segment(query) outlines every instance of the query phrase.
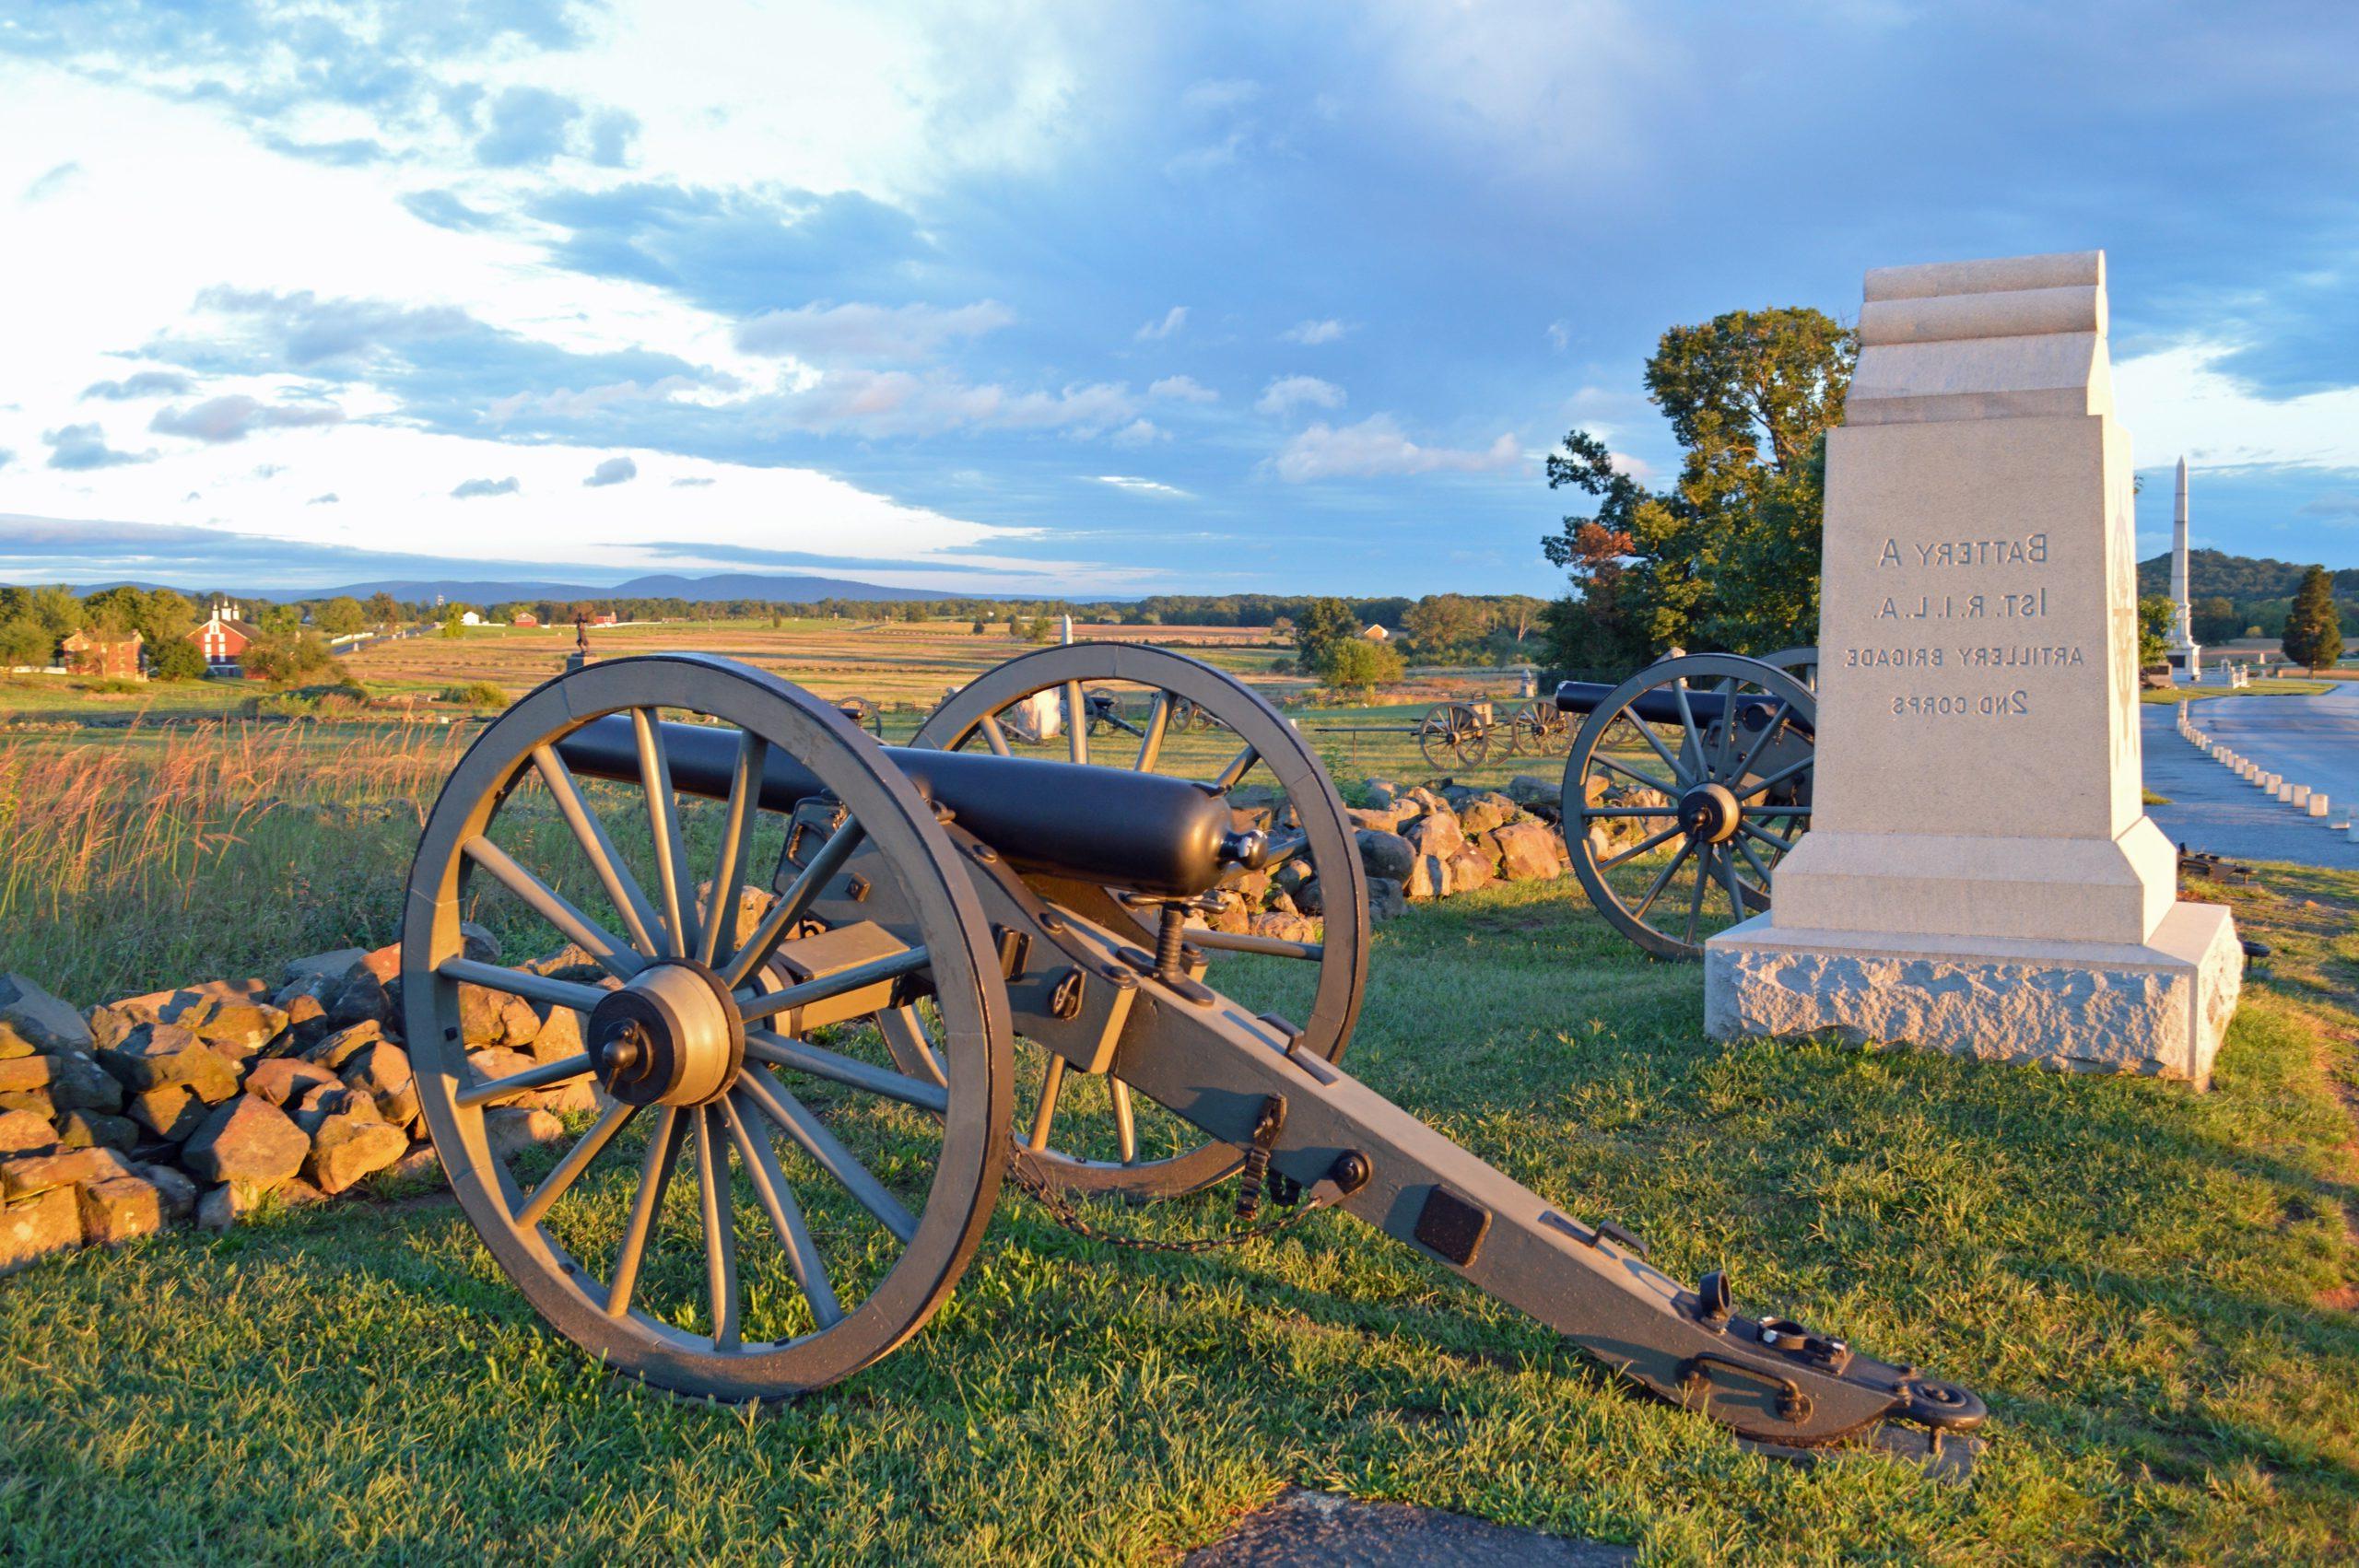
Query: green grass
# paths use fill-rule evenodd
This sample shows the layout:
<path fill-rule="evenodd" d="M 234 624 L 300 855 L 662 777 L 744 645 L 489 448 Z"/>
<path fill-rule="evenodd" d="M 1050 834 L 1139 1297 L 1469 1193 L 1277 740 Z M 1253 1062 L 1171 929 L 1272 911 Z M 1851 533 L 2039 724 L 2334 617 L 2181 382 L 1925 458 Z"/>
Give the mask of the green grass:
<path fill-rule="evenodd" d="M 1973 1484 L 1947 1487 L 1872 1455 L 1802 1469 L 1746 1455 L 1705 1422 L 1637 1398 L 1536 1329 L 1339 1215 L 1320 1215 L 1277 1238 L 1205 1258 L 1126 1255 L 1073 1237 L 1013 1192 L 949 1307 L 908 1348 L 852 1382 L 769 1416 L 691 1407 L 616 1387 L 539 1326 L 446 1202 L 387 1201 L 276 1215 L 220 1239 L 183 1234 L 51 1262 L 3 1284 L 0 1532 L 12 1560 L 983 1561 L 1169 1561 L 1289 1483 L 1461 1510 L 1505 1522 L 1640 1545 L 1650 1561 L 2343 1562 L 2359 1520 L 2359 1319 L 2318 1303 L 2359 1277 L 2346 1096 L 2358 1094 L 2359 878 L 2263 867 L 2261 888 L 2230 891 L 2244 928 L 2275 945 L 2274 977 L 2248 988 L 2212 1093 L 1821 1045 L 1716 1045 L 1699 1039 L 1699 973 L 1641 961 L 1561 885 L 1489 890 L 1384 926 L 1352 1069 L 1574 1213 L 1627 1223 L 1677 1276 L 1728 1265 L 1743 1305 L 1771 1305 L 1983 1392 L 1995 1412 Z M 1216 1195 L 1148 1220 L 1178 1229 L 1216 1218 Z"/>
<path fill-rule="evenodd" d="M 2209 686 L 2181 687 L 2169 690 L 2141 690 L 2140 701 L 2149 703 L 2170 703 L 2236 696 L 2315 696 L 2331 690 L 2337 683 L 2326 679 L 2312 680 L 2294 678 L 2257 677 L 2245 687 Z"/>

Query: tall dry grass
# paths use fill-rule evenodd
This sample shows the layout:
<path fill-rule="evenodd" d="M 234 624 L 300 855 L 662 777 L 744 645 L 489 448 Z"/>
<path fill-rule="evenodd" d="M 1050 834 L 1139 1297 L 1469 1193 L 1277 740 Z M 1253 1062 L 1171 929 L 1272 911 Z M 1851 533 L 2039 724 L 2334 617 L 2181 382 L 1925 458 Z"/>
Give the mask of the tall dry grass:
<path fill-rule="evenodd" d="M 100 739 L 23 738 L 0 741 L 0 969 L 22 971 L 79 1004 L 209 977 L 276 974 L 286 958 L 334 946 L 392 941 L 398 915 L 398 894 L 425 811 L 470 734 L 442 730 L 340 731 L 234 722 L 113 733 Z"/>

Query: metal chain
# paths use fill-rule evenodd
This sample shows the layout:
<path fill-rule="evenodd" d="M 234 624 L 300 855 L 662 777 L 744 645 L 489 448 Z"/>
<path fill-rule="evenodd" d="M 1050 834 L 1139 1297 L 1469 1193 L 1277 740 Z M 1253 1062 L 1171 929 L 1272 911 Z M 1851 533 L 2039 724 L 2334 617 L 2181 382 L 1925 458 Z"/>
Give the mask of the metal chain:
<path fill-rule="evenodd" d="M 1082 1237 L 1136 1251 L 1183 1254 L 1205 1253 L 1276 1234 L 1295 1224 L 1331 1202 L 1323 1196 L 1312 1197 L 1279 1218 L 1215 1236 L 1182 1240 L 1159 1240 L 1109 1234 L 1093 1226 L 1048 1178 L 1035 1168 L 1030 1151 L 1012 1141 L 1010 1172 L 1018 1185 L 1039 1200 L 1059 1224 Z"/>

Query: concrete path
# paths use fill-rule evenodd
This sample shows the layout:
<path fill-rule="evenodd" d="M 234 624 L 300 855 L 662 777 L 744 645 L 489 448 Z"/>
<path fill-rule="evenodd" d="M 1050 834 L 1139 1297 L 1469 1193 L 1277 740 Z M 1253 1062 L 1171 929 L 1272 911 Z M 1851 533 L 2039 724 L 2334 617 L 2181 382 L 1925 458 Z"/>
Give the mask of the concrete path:
<path fill-rule="evenodd" d="M 2359 871 L 2359 847 L 2249 785 L 2175 732 L 2176 708 L 2168 704 L 2141 706 L 2145 786 L 2173 803 L 2148 807 L 2148 813 L 2173 841 L 2239 860 L 2268 860 Z M 2289 780 L 2326 793 L 2334 807 L 2330 821 L 2349 821 L 2359 803 L 2359 683 L 2348 683 L 2323 696 L 2225 696 L 2191 702 L 2191 718 L 2214 739 Z"/>

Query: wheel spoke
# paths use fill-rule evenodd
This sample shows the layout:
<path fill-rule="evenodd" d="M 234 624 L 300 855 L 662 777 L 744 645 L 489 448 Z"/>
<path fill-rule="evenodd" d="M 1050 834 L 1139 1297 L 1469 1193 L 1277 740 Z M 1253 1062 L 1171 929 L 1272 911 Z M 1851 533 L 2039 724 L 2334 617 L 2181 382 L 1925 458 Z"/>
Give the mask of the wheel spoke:
<path fill-rule="evenodd" d="M 744 1022 L 750 1024 L 764 1018 L 915 972 L 927 966 L 931 957 L 925 946 L 918 946 L 772 992 L 738 1000 L 738 1011 Z"/>
<path fill-rule="evenodd" d="M 1699 775 L 1708 770 L 1705 745 L 1693 714 L 1685 675 L 1674 676 L 1672 686 L 1687 746 L 1696 760 L 1696 769 Z"/>
<path fill-rule="evenodd" d="M 1695 848 L 1692 840 L 1684 840 L 1675 855 L 1659 872 L 1640 901 L 1631 911 L 1633 918 L 1644 921 L 1648 911 L 1667 885 L 1671 878 Z"/>
<path fill-rule="evenodd" d="M 1121 1164 L 1128 1165 L 1137 1164 L 1138 1149 L 1134 1113 L 1129 1085 L 1121 1080 L 1109 1075 L 1108 1079 L 1109 1094 L 1116 1130 L 1119 1158 Z"/>
<path fill-rule="evenodd" d="M 1063 688 L 1067 720 L 1069 760 L 1077 765 L 1085 765 L 1089 761 L 1086 733 L 1087 720 L 1082 686 L 1078 680 L 1067 681 Z"/>
<path fill-rule="evenodd" d="M 664 1106 L 651 1137 L 631 1215 L 615 1258 L 606 1307 L 607 1316 L 619 1318 L 628 1314 L 648 1242 L 665 1190 L 673 1175 L 687 1129 L 676 1106 Z"/>
<path fill-rule="evenodd" d="M 1667 783 L 1641 772 L 1599 751 L 1592 755 L 1591 761 L 1595 764 L 1620 773 L 1632 780 L 1655 790 L 1669 799 L 1674 799 L 1682 793 L 1680 786 Z M 1664 752 L 1665 759 L 1671 762 L 1676 775 L 1676 763 Z M 1663 750 L 1657 742 L 1657 750 Z M 1651 731 L 1646 731 L 1651 740 Z"/>
<path fill-rule="evenodd" d="M 645 707 L 630 709 L 658 873 L 669 955 L 685 958 L 697 949 L 692 891 L 687 887 L 687 858 L 667 753 L 656 715 Z"/>
<path fill-rule="evenodd" d="M 1691 947 L 1696 944 L 1696 927 L 1701 912 L 1705 890 L 1710 880 L 1710 851 L 1707 849 L 1698 852 L 1696 870 L 1695 883 L 1684 930 L 1684 942 Z"/>
<path fill-rule="evenodd" d="M 1620 852 L 1600 862 L 1598 868 L 1602 872 L 1610 870 L 1656 847 L 1683 830 L 1675 819 L 1672 825 Z"/>
<path fill-rule="evenodd" d="M 443 960 L 436 971 L 441 977 L 459 983 L 471 983 L 515 996 L 586 1013 L 595 1009 L 609 992 L 596 987 L 538 976 L 527 971 L 461 957 Z"/>
<path fill-rule="evenodd" d="M 1750 822 L 1741 818 L 1739 822 L 1739 831 L 1763 842 L 1772 845 L 1782 853 L 1790 851 L 1795 846 L 1795 840 L 1781 837 L 1758 827 Z"/>
<path fill-rule="evenodd" d="M 1159 689 L 1153 699 L 1134 767 L 1135 772 L 1151 772 L 1157 765 L 1165 735 L 1171 717 L 1170 693 Z"/>
<path fill-rule="evenodd" d="M 616 977 L 626 981 L 644 966 L 639 954 L 618 939 L 589 919 L 581 910 L 511 858 L 487 837 L 479 835 L 462 845 L 462 851 Z"/>
<path fill-rule="evenodd" d="M 698 951 L 699 961 L 710 967 L 716 964 L 724 939 L 733 944 L 742 896 L 768 755 L 768 743 L 749 731 L 742 734 L 724 820 L 722 839 L 716 855 L 713 899 L 705 912 Z"/>
<path fill-rule="evenodd" d="M 1790 712 L 1790 705 L 1781 699 L 1768 722 L 1749 745 L 1742 758 L 1726 777 L 1731 782 L 1741 781 L 1770 741 L 1783 725 Z"/>
<path fill-rule="evenodd" d="M 586 1170 L 598 1154 L 611 1142 L 641 1107 L 624 1102 L 611 1102 L 597 1121 L 567 1153 L 533 1192 L 515 1221 L 519 1231 L 528 1231 L 541 1223 L 554 1204 Z"/>
<path fill-rule="evenodd" d="M 1013 755 L 1012 749 L 996 714 L 983 716 L 980 722 L 980 728 L 988 747 L 993 754 L 1003 757 Z"/>
<path fill-rule="evenodd" d="M 721 1113 L 708 1106 L 695 1112 L 699 1201 L 705 1246 L 707 1291 L 714 1330 L 712 1337 L 715 1350 L 726 1352 L 738 1346 L 740 1307 L 733 1203 L 729 1188 L 727 1149 L 721 1137 Z"/>
<path fill-rule="evenodd" d="M 1741 921 L 1747 918 L 1741 885 L 1741 880 L 1734 856 L 1723 846 L 1718 854 L 1731 902 L 1732 919 Z"/>
<path fill-rule="evenodd" d="M 898 1045 L 897 1060 L 904 1055 L 914 1059 L 922 1068 L 925 1078 L 940 1087 L 947 1088 L 947 1079 L 937 1052 L 927 1036 L 919 1014 L 914 1007 L 904 1006 L 885 1011 L 876 1016 L 877 1026 L 890 1046 Z"/>
<path fill-rule="evenodd" d="M 1055 1112 L 1065 1079 L 1067 1064 L 1063 1057 L 1051 1054 L 1049 1059 L 1031 1129 L 1027 1140 L 1027 1146 L 1037 1152 L 1047 1148 Z"/>
<path fill-rule="evenodd" d="M 651 907 L 563 760 L 550 745 L 543 744 L 533 751 L 535 767 L 627 927 L 639 954 L 655 957 L 659 951 L 654 933 L 659 921 Z"/>
<path fill-rule="evenodd" d="M 784 893 L 776 899 L 746 942 L 720 970 L 722 982 L 733 990 L 745 984 L 751 975 L 767 964 L 789 929 L 802 919 L 810 903 L 863 843 L 866 832 L 857 819 L 848 817 L 813 855 Z"/>
<path fill-rule="evenodd" d="M 1671 813 L 1673 808 L 1640 806 L 1613 807 L 1585 807 L 1579 808 L 1579 814 L 1584 820 L 1601 818 L 1631 818 L 1660 817 Z"/>
<path fill-rule="evenodd" d="M 790 1273 L 806 1296 L 818 1327 L 824 1329 L 842 1320 L 844 1315 L 827 1273 L 825 1265 L 767 1132 L 748 1124 L 749 1110 L 741 1110 L 741 1100 L 750 1106 L 750 1098 L 734 1092 L 722 1105 L 722 1111 L 757 1199 L 771 1223 Z"/>
<path fill-rule="evenodd" d="M 505 1077 L 468 1085 L 457 1093 L 454 1103 L 463 1107 L 475 1107 L 579 1076 L 590 1071 L 593 1064 L 587 1054 L 575 1055 Z"/>
<path fill-rule="evenodd" d="M 747 1030 L 746 1054 L 749 1058 L 795 1071 L 940 1114 L 948 1112 L 947 1089 L 768 1030 Z"/>
<path fill-rule="evenodd" d="M 1249 743 L 1226 766 L 1213 782 L 1215 790 L 1224 794 L 1236 786 L 1259 760 L 1259 754 L 1255 747 Z"/>
<path fill-rule="evenodd" d="M 833 1178 L 904 1245 L 914 1236 L 918 1222 L 894 1196 L 798 1099 L 781 1086 L 765 1067 L 749 1067 L 739 1082 L 755 1106 L 790 1135 L 816 1165 Z"/>
<path fill-rule="evenodd" d="M 1719 725 L 1719 743 L 1716 749 L 1717 760 L 1712 771 L 1712 777 L 1722 777 L 1719 770 L 1728 762 L 1734 748 L 1737 708 L 1735 677 L 1728 676 L 1721 679 L 1715 694 L 1721 699 L 1721 716 Z"/>
<path fill-rule="evenodd" d="M 1752 846 L 1741 837 L 1731 841 L 1735 848 L 1743 853 L 1759 879 L 1765 895 L 1768 890 L 1771 881 L 1770 866 L 1764 862 Z"/>
<path fill-rule="evenodd" d="M 1654 731 L 1652 725 L 1633 716 L 1630 723 L 1671 770 L 1672 778 L 1679 782 L 1672 786 L 1655 785 L 1666 794 L 1676 795 L 1689 780 L 1687 771 Z"/>
<path fill-rule="evenodd" d="M 1735 791 L 1735 798 L 1741 802 L 1751 799 L 1799 774 L 1811 768 L 1814 761 L 1814 753 L 1803 756 L 1741 790 Z"/>

